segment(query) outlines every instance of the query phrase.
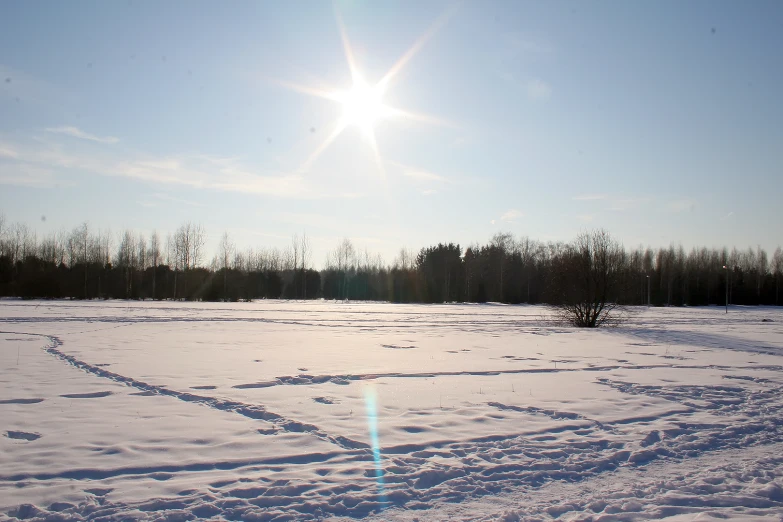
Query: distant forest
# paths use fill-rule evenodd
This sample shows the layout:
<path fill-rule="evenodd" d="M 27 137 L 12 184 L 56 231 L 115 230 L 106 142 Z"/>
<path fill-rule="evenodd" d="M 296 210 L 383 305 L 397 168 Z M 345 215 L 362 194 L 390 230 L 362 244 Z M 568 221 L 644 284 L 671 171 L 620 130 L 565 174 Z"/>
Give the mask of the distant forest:
<path fill-rule="evenodd" d="M 119 236 L 92 231 L 86 223 L 68 232 L 55 233 L 39 239 L 25 224 L 7 223 L 0 214 L 0 297 L 94 299 L 98 298 L 230 301 L 257 299 L 339 299 L 429 303 L 452 302 L 484 302 L 561 304 L 564 294 L 563 281 L 573 281 L 575 275 L 568 260 L 575 252 L 573 243 L 545 242 L 498 233 L 485 245 L 436 244 L 415 252 L 404 248 L 390 265 L 379 256 L 357 250 L 349 239 L 342 240 L 327 257 L 323 270 L 313 270 L 311 245 L 307 235 L 294 236 L 286 249 L 264 248 L 238 251 L 227 233 L 222 236 L 217 254 L 209 260 L 204 252 L 205 230 L 199 225 L 184 223 L 177 231 L 162 238 L 156 233 L 144 238 L 128 230 Z M 761 247 L 743 250 L 695 248 L 687 252 L 680 246 L 656 249 L 621 249 L 618 262 L 613 266 L 612 302 L 627 305 L 711 305 L 724 305 L 727 291 L 730 305 L 780 305 L 783 276 L 783 252 L 779 246 L 770 258 Z"/>

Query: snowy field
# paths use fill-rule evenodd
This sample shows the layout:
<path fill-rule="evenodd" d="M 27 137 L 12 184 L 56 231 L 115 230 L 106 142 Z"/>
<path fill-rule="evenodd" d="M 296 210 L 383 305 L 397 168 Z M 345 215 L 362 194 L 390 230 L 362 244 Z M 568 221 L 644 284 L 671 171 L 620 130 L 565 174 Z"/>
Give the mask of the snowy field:
<path fill-rule="evenodd" d="M 18 301 L 0 301 L 0 520 L 308 520 L 312 519 L 451 520 L 775 520 L 783 520 L 783 310 L 765 308 L 700 308 L 640 310 L 625 327 L 588 331 L 559 327 L 547 321 L 545 308 L 495 305 L 405 305 L 319 302 L 215 303 Z"/>

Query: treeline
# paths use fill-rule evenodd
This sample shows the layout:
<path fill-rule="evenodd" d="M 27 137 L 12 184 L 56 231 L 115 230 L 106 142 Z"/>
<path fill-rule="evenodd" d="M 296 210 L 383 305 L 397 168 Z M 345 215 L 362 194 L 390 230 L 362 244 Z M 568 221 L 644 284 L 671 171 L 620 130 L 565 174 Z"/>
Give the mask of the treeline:
<path fill-rule="evenodd" d="M 307 235 L 293 237 L 290 247 L 238 250 L 225 233 L 213 258 L 207 262 L 204 250 L 205 232 L 201 226 L 186 222 L 172 234 L 144 237 L 128 231 L 118 236 L 90 229 L 88 224 L 40 238 L 24 224 L 8 224 L 0 215 L 0 297 L 93 299 L 98 298 L 195 300 L 305 299 L 374 300 L 401 302 L 485 302 L 561 304 L 569 292 L 563 284 L 575 284 L 573 257 L 575 243 L 543 242 L 498 233 L 486 245 L 437 244 L 415 252 L 404 248 L 390 265 L 379 256 L 357 250 L 349 239 L 343 239 L 328 255 L 322 271 L 312 268 L 312 249 Z M 727 291 L 730 304 L 755 305 L 781 305 L 783 280 L 783 251 L 778 247 L 771 257 L 760 247 L 745 250 L 695 248 L 687 252 L 681 247 L 621 249 L 613 266 L 612 302 L 629 305 L 724 305 Z"/>

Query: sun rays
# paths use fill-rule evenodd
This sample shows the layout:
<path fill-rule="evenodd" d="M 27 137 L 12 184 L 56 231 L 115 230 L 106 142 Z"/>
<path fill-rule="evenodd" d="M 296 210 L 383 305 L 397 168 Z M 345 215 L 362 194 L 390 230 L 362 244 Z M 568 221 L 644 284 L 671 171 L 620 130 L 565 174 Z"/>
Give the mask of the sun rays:
<path fill-rule="evenodd" d="M 432 25 L 392 66 L 377 83 L 368 83 L 358 66 L 343 21 L 335 8 L 335 15 L 346 61 L 351 74 L 352 84 L 348 89 L 333 89 L 280 81 L 276 82 L 280 86 L 296 92 L 325 99 L 340 104 L 342 109 L 340 117 L 331 126 L 330 132 L 308 157 L 299 169 L 300 173 L 307 171 L 340 135 L 349 127 L 354 127 L 360 130 L 362 138 L 370 147 L 380 172 L 384 176 L 383 162 L 374 130 L 380 121 L 400 119 L 431 125 L 452 126 L 449 122 L 434 116 L 419 113 L 385 104 L 383 98 L 392 81 L 404 68 L 434 34 L 441 28 L 455 10 L 451 9 L 441 15 Z"/>

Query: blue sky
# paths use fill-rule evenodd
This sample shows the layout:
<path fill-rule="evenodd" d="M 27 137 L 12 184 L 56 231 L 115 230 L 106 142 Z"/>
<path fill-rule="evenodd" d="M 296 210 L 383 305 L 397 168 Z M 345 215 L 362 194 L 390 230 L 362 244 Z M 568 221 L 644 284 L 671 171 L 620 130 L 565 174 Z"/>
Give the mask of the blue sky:
<path fill-rule="evenodd" d="M 0 2 L 0 210 L 9 221 L 24 221 L 43 234 L 87 221 L 93 228 L 168 232 L 187 220 L 204 224 L 212 249 L 225 229 L 240 247 L 288 245 L 294 233 L 311 236 L 316 266 L 342 236 L 392 262 L 400 247 L 418 248 L 441 241 L 484 242 L 501 230 L 543 240 L 569 240 L 581 230 L 604 226 L 628 246 L 700 245 L 774 248 L 783 242 L 780 212 L 783 171 L 783 3 L 710 1 L 605 2 L 385 2 L 361 0 L 273 2 L 102 2 Z M 353 82 L 336 15 L 342 20 L 357 68 L 368 84 L 376 84 L 413 45 L 416 51 L 389 82 L 382 103 L 422 116 L 379 118 L 373 126 L 380 165 L 364 130 L 350 124 L 312 161 L 308 161 L 330 135 L 343 112 L 343 104 L 296 90 L 293 85 L 324 92 L 349 91 Z"/>

